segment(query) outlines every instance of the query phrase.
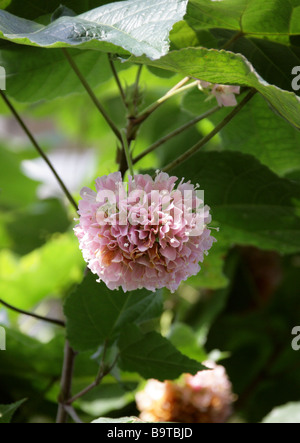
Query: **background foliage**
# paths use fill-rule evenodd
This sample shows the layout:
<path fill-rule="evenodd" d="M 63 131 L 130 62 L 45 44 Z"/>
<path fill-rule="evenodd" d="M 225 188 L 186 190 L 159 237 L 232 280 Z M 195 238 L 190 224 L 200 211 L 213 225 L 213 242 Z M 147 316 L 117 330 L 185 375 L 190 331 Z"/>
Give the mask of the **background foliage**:
<path fill-rule="evenodd" d="M 113 42 L 97 42 L 89 35 L 70 42 L 63 32 L 67 22 L 80 27 L 77 16 L 62 17 L 55 30 L 55 47 L 45 48 L 54 42 L 41 41 L 32 43 L 27 31 L 48 26 L 59 1 L 0 1 L 0 63 L 7 71 L 7 94 L 59 171 L 77 201 L 82 185 L 92 185 L 94 178 L 118 170 L 116 138 L 91 102 L 60 48 L 73 46 L 67 50 L 117 126 L 126 125 L 126 111 L 113 78 L 107 53 L 115 54 L 114 62 L 122 83 L 130 95 L 140 64 L 145 65 L 141 72 L 139 110 L 146 109 L 186 75 L 215 83 L 242 85 L 241 100 L 250 86 L 259 92 L 226 127 L 196 154 L 171 172 L 200 184 L 212 212 L 213 224 L 220 227 L 217 239 L 199 274 L 185 282 L 173 296 L 164 290 L 153 294 L 143 290 L 127 294 L 112 292 L 89 276 L 82 282 L 84 263 L 73 232 L 74 212 L 1 100 L 0 167 L 0 297 L 19 308 L 54 317 L 67 318 L 67 334 L 72 346 L 78 351 L 72 389 L 77 392 L 94 380 L 106 346 L 105 364 L 110 365 L 119 352 L 118 366 L 105 377 L 100 385 L 75 403 L 76 409 L 86 422 L 102 416 L 136 415 L 134 392 L 143 378 L 176 378 L 183 372 L 196 372 L 207 355 L 219 355 L 228 372 L 238 399 L 234 409 L 239 420 L 260 421 L 275 408 L 290 402 L 287 407 L 276 409 L 264 421 L 286 420 L 287 415 L 299 421 L 300 363 L 299 354 L 291 348 L 292 328 L 300 322 L 300 136 L 300 92 L 292 89 L 292 68 L 300 65 L 300 0 L 270 0 L 189 0 L 186 15 L 175 14 L 170 35 L 170 52 L 163 43 L 166 25 L 162 11 L 156 10 L 156 40 L 141 46 L 132 38 L 125 42 L 122 35 L 113 35 Z M 62 328 L 42 323 L 3 309 L 0 313 L 0 323 L 7 330 L 7 351 L 0 353 L 0 404 L 1 421 L 10 420 L 15 410 L 14 421 L 25 422 L 55 421 L 65 335 Z M 143 125 L 134 144 L 135 156 L 162 137 L 210 108 L 213 102 L 205 102 L 199 90 L 195 88 L 167 101 Z M 230 112 L 224 108 L 168 142 L 136 164 L 136 171 L 162 168 L 211 131 Z M 65 1 L 64 5 L 79 15 L 111 1 Z M 18 21 L 21 36 L 12 33 L 17 19 L 6 12 L 34 22 Z M 102 32 L 92 13 L 92 34 Z M 156 0 L 144 2 L 156 9 Z M 140 31 L 149 37 L 145 26 Z"/>

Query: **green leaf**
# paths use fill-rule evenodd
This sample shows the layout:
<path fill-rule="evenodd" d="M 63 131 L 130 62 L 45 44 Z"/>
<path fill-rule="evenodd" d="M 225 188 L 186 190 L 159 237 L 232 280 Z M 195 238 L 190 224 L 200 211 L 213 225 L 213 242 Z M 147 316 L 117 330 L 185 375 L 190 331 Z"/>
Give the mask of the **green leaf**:
<path fill-rule="evenodd" d="M 118 344 L 120 352 L 119 363 L 121 369 L 131 372 L 138 372 L 143 378 L 154 378 L 162 381 L 168 379 L 176 379 L 183 373 L 189 373 L 194 374 L 204 368 L 200 363 L 187 357 L 182 354 L 165 338 L 156 332 L 150 332 L 146 334 L 142 334 L 136 325 L 128 325 L 123 328 Z"/>
<path fill-rule="evenodd" d="M 50 51 L 46 49 L 8 44 L 2 42 L 0 48 L 0 65 L 5 67 L 7 76 L 7 90 L 10 96 L 21 102 L 36 102 L 40 100 L 47 100 L 72 94 L 85 92 L 84 88 L 70 66 L 62 51 L 58 49 Z M 86 79 L 93 88 L 106 81 L 111 77 L 111 72 L 106 54 L 102 54 L 97 51 L 70 50 L 70 54 L 80 70 Z"/>
<path fill-rule="evenodd" d="M 30 309 L 43 298 L 50 295 L 56 296 L 71 285 L 81 280 L 83 264 L 82 256 L 79 250 L 77 241 L 73 234 L 56 235 L 43 246 L 20 258 L 9 251 L 5 250 L 0 252 L 0 291 L 7 302 L 17 306 L 22 309 Z"/>
<path fill-rule="evenodd" d="M 256 95 L 247 105 L 242 112 L 237 115 L 232 123 L 224 128 L 220 134 L 222 141 L 222 145 L 226 150 L 239 151 L 247 154 L 251 154 L 273 171 L 279 175 L 284 175 L 296 170 L 300 169 L 300 133 L 278 116 L 271 112 L 267 104 L 260 95 Z M 203 106 L 209 104 L 204 103 L 205 96 L 197 90 L 193 90 L 185 95 L 182 101 L 182 108 L 198 116 L 203 110 Z M 215 125 L 224 118 L 228 111 L 224 109 L 209 118 Z M 211 107 L 212 103 L 208 105 Z"/>
<path fill-rule="evenodd" d="M 180 47 L 195 46 L 203 46 L 208 47 L 203 36 L 198 36 L 205 31 L 213 35 L 218 41 L 213 47 L 229 49 L 238 54 L 242 54 L 251 62 L 258 73 L 269 83 L 286 90 L 292 91 L 292 68 L 300 65 L 300 56 L 299 49 L 294 46 L 295 37 L 300 33 L 299 19 L 300 7 L 300 2 L 296 0 L 288 3 L 284 0 L 269 0 L 262 2 L 258 0 L 224 0 L 220 2 L 213 2 L 209 0 L 190 0 L 186 17 L 190 35 L 194 32 L 198 37 L 198 44 L 192 43 Z"/>
<path fill-rule="evenodd" d="M 223 272 L 224 262 L 226 256 L 228 251 L 227 245 L 222 244 L 218 241 L 219 237 L 219 233 L 213 231 L 213 236 L 217 239 L 217 243 L 214 244 L 213 248 L 209 251 L 209 255 L 205 259 L 203 263 L 201 263 L 201 268 L 200 272 L 196 275 L 191 277 L 187 280 L 187 284 L 196 288 L 216 289 L 225 288 L 228 284 L 228 279 Z"/>
<path fill-rule="evenodd" d="M 300 98 L 293 93 L 280 89 L 276 86 L 270 85 L 259 76 L 253 67 L 245 57 L 240 54 L 235 54 L 229 51 L 200 48 L 188 48 L 170 52 L 159 60 L 155 61 L 151 61 L 144 57 L 137 58 L 131 57 L 129 60 L 147 64 L 169 70 L 182 73 L 184 75 L 214 83 L 239 85 L 252 87 L 258 90 L 263 96 L 283 118 L 287 119 L 295 127 L 300 128 Z"/>
<path fill-rule="evenodd" d="M 0 31 L 3 38 L 21 44 L 44 47 L 72 47 L 82 45 L 107 52 L 119 52 L 121 48 L 137 56 L 145 54 L 150 58 L 156 59 L 167 53 L 169 46 L 168 39 L 169 33 L 175 23 L 181 20 L 186 13 L 187 0 L 169 0 L 162 2 L 158 0 L 129 0 L 125 2 L 118 2 L 97 8 L 75 17 L 62 17 L 46 26 L 17 17 L 5 11 L 0 11 Z"/>
<path fill-rule="evenodd" d="M 58 335 L 48 343 L 43 343 L 20 332 L 12 328 L 5 327 L 6 331 L 6 345 L 7 351 L 1 353 L 0 379 L 5 387 L 5 380 L 10 380 L 13 378 L 33 381 L 42 380 L 43 383 L 51 378 L 55 379 L 60 377 L 61 371 L 62 359 L 64 344 L 64 335 Z"/>
<path fill-rule="evenodd" d="M 9 405 L 0 405 L 0 423 L 10 423 L 13 416 L 16 411 L 26 400 L 27 399 L 24 399 Z"/>
<path fill-rule="evenodd" d="M 171 328 L 168 338 L 173 345 L 182 353 L 187 356 L 197 361 L 202 362 L 207 359 L 207 355 L 205 351 L 198 342 L 196 333 L 191 327 L 183 323 L 177 322 Z"/>
<path fill-rule="evenodd" d="M 269 414 L 263 419 L 262 423 L 268 423 L 266 424 L 275 423 L 300 423 L 300 402 L 292 402 L 285 405 L 276 408 Z"/>
<path fill-rule="evenodd" d="M 205 192 L 205 201 L 211 208 L 212 218 L 215 224 L 221 227 L 218 236 L 218 241 L 225 245 L 239 244 L 256 246 L 265 249 L 275 249 L 282 253 L 300 252 L 300 219 L 299 215 L 300 193 L 300 186 L 288 180 L 280 178 L 260 163 L 254 157 L 236 152 L 202 152 L 194 156 L 178 168 L 171 172 L 178 176 L 184 176 L 194 183 L 199 182 L 201 187 Z"/>
<path fill-rule="evenodd" d="M 99 347 L 104 341 L 115 339 L 122 327 L 126 324 L 132 322 L 136 324 L 141 324 L 147 321 L 159 317 L 162 311 L 162 300 L 160 292 L 152 293 L 146 290 L 140 290 L 124 293 L 121 289 L 118 291 L 112 291 L 108 289 L 104 283 L 97 283 L 95 275 L 89 274 L 82 283 L 71 296 L 67 299 L 64 310 L 67 318 L 67 334 L 73 348 L 79 351 L 85 351 Z"/>
<path fill-rule="evenodd" d="M 4 9 L 8 7 L 10 4 L 12 0 L 0 0 L 0 9 Z"/>
<path fill-rule="evenodd" d="M 225 0 L 212 2 L 211 0 L 190 0 L 189 4 L 187 20 L 201 27 L 230 29 L 253 35 L 284 34 L 288 35 L 300 33 L 299 14 L 300 2 L 297 0 L 288 3 L 284 0 L 266 0 L 262 3 L 261 0 Z"/>
<path fill-rule="evenodd" d="M 137 417 L 132 416 L 130 417 L 124 417 L 116 419 L 110 418 L 100 418 L 92 422 L 93 423 L 116 423 L 114 424 L 121 423 L 145 423 L 147 422 L 143 421 Z M 111 432 L 113 432 L 112 430 Z"/>

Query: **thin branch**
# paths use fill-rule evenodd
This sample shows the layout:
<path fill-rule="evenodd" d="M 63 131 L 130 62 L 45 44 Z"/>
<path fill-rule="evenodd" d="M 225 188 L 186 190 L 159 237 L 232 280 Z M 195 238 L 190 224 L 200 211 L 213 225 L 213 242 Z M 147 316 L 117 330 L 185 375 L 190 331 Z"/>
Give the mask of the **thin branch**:
<path fill-rule="evenodd" d="M 136 157 L 133 160 L 133 164 L 137 163 L 139 161 L 147 155 L 165 143 L 169 140 L 181 133 L 193 126 L 197 123 L 206 118 L 220 109 L 220 108 L 221 107 L 217 106 L 213 108 L 202 114 L 170 133 L 163 137 L 157 141 L 144 151 Z"/>
<path fill-rule="evenodd" d="M 64 193 L 69 201 L 73 206 L 77 213 L 78 206 L 63 181 L 58 174 L 51 162 L 47 156 L 43 151 L 28 128 L 15 108 L 2 90 L 0 90 L 0 93 L 4 101 L 26 134 L 33 145 L 37 151 L 47 164 L 54 175 Z"/>
<path fill-rule="evenodd" d="M 59 404 L 56 423 L 65 423 L 67 419 L 67 411 L 65 410 L 66 400 L 71 396 L 72 379 L 74 367 L 75 358 L 76 354 L 70 346 L 69 342 L 66 340 L 64 355 L 64 360 L 62 373 L 61 384 L 61 389 L 59 399 Z"/>
<path fill-rule="evenodd" d="M 126 100 L 126 96 L 124 90 L 122 86 L 117 72 L 112 58 L 112 56 L 109 52 L 108 57 L 110 66 L 114 77 L 120 92 L 121 97 L 124 104 L 127 109 L 128 107 L 128 105 Z"/>
<path fill-rule="evenodd" d="M 111 119 L 106 112 L 106 111 L 96 96 L 87 82 L 85 78 L 80 71 L 78 67 L 72 58 L 69 54 L 66 49 L 62 49 L 63 52 L 71 67 L 86 90 L 90 97 L 93 102 L 108 124 L 119 140 L 121 141 L 121 135 L 119 130 Z"/>
<path fill-rule="evenodd" d="M 32 317 L 36 319 L 50 323 L 57 325 L 61 327 L 65 327 L 65 323 L 63 321 L 56 319 L 46 317 L 30 312 L 17 308 L 0 299 L 0 304 L 1 304 L 9 309 L 21 314 Z"/>
<path fill-rule="evenodd" d="M 99 371 L 94 382 L 89 385 L 81 391 L 65 402 L 66 405 L 71 405 L 77 400 L 85 395 L 99 385 L 103 378 L 112 370 L 116 363 L 118 358 L 118 354 L 114 360 L 114 361 L 110 367 L 106 368 L 105 369 L 104 361 L 107 348 L 107 344 L 105 342 L 102 359 L 100 364 Z"/>
<path fill-rule="evenodd" d="M 167 172 L 173 169 L 178 166 L 189 158 L 194 154 L 202 147 L 207 143 L 218 133 L 232 120 L 235 116 L 250 100 L 254 96 L 257 91 L 252 89 L 242 101 L 226 116 L 224 120 L 215 127 L 213 131 L 212 131 L 186 152 L 163 168 L 163 171 Z"/>
<path fill-rule="evenodd" d="M 171 93 L 178 89 L 182 88 L 187 83 L 189 82 L 191 78 L 187 76 L 188 77 L 185 77 L 180 81 L 172 88 L 169 91 L 169 93 Z"/>
<path fill-rule="evenodd" d="M 73 420 L 76 423 L 82 423 L 84 422 L 80 419 L 75 410 L 72 406 L 69 406 L 65 405 L 64 408 L 65 410 L 68 414 Z"/>

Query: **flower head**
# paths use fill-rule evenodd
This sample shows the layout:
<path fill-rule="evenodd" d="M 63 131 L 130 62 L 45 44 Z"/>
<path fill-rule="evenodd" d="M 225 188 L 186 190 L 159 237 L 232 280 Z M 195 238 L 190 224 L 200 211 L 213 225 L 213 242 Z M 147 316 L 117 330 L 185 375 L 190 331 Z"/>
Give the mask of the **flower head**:
<path fill-rule="evenodd" d="M 231 107 L 237 105 L 237 101 L 235 95 L 240 93 L 240 86 L 235 86 L 215 84 L 210 83 L 205 81 L 199 80 L 198 86 L 200 90 L 206 89 L 210 92 L 210 97 L 214 96 L 217 100 L 219 106 Z"/>
<path fill-rule="evenodd" d="M 184 374 L 182 381 L 176 382 L 166 381 L 162 383 L 156 380 L 149 380 L 143 390 L 137 393 L 136 398 L 137 406 L 141 413 L 141 419 L 151 422 L 162 422 L 201 423 L 221 423 L 226 422 L 232 413 L 232 404 L 235 398 L 232 392 L 232 387 L 227 375 L 224 367 L 211 362 L 205 362 L 205 365 L 212 369 L 198 372 L 195 376 L 188 374 Z"/>
<path fill-rule="evenodd" d="M 207 226 L 211 220 L 209 209 L 198 196 L 198 190 L 190 183 L 181 181 L 175 189 L 177 178 L 164 173 L 157 173 L 155 180 L 148 175 L 129 176 L 128 186 L 122 182 L 122 175 L 118 172 L 96 179 L 96 192 L 84 187 L 81 192 L 82 199 L 79 204 L 80 223 L 74 229 L 79 240 L 83 255 L 90 269 L 112 290 L 121 287 L 125 291 L 146 288 L 153 291 L 164 286 L 174 292 L 182 281 L 199 272 L 202 261 L 215 240 Z"/>

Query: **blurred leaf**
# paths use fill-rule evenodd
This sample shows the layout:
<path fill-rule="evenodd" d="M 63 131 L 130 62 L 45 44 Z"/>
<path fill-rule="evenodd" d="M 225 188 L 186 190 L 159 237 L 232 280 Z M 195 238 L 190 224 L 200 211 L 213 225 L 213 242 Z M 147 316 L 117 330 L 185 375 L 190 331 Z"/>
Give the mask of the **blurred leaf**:
<path fill-rule="evenodd" d="M 93 423 L 134 423 L 145 423 L 147 422 L 143 421 L 137 417 L 131 416 L 133 417 L 124 417 L 116 419 L 110 418 L 100 418 L 92 422 Z M 113 432 L 112 430 L 111 432 Z M 122 432 L 121 430 L 120 432 Z"/>
<path fill-rule="evenodd" d="M 197 339 L 197 335 L 193 329 L 189 326 L 183 323 L 176 322 L 172 326 L 170 332 L 168 336 L 169 341 L 183 354 L 197 361 L 202 362 L 207 359 L 207 355 L 204 349 L 202 348 Z"/>
<path fill-rule="evenodd" d="M 132 322 L 136 324 L 141 324 L 149 320 L 159 317 L 162 311 L 162 300 L 160 292 L 152 293 L 146 290 L 136 290 L 125 294 L 121 289 L 118 291 L 112 291 L 108 289 L 104 283 L 97 283 L 95 276 L 90 273 L 72 295 L 70 295 L 66 302 L 64 310 L 67 318 L 67 335 L 73 348 L 79 351 L 85 351 L 99 347 L 104 341 L 114 339 L 125 324 Z"/>
<path fill-rule="evenodd" d="M 265 249 L 275 249 L 282 253 L 292 253 L 300 250 L 300 221 L 299 217 L 300 185 L 278 177 L 267 168 L 259 163 L 254 157 L 236 152 L 202 152 L 195 155 L 178 168 L 172 171 L 175 175 L 184 176 L 194 183 L 198 182 L 205 191 L 205 202 L 211 207 L 212 217 L 215 224 L 221 228 L 218 237 L 220 243 L 252 245 Z"/>
<path fill-rule="evenodd" d="M 6 301 L 20 308 L 26 309 L 31 308 L 42 299 L 47 296 L 57 296 L 61 291 L 66 289 L 72 284 L 79 281 L 82 275 L 83 263 L 82 255 L 79 250 L 77 240 L 73 234 L 65 234 L 54 237 L 42 247 L 20 258 L 5 250 L 0 252 L 0 291 Z"/>
<path fill-rule="evenodd" d="M 220 234 L 213 232 L 213 236 L 217 239 L 217 243 L 214 244 L 208 255 L 201 264 L 201 269 L 199 273 L 195 276 L 190 277 L 186 282 L 193 287 L 197 288 L 216 289 L 224 288 L 228 285 L 229 281 L 223 271 L 225 258 L 228 252 L 228 246 L 222 242 L 222 235 L 221 238 L 221 243 L 218 239 Z"/>
<path fill-rule="evenodd" d="M 6 227 L 7 233 L 10 237 L 11 241 L 11 249 L 15 252 L 21 255 L 26 254 L 37 248 L 42 246 L 53 234 L 66 232 L 70 224 L 70 220 L 67 216 L 65 209 L 58 200 L 52 199 L 32 205 L 26 210 L 20 211 L 16 210 L 9 214 L 7 218 Z"/>
<path fill-rule="evenodd" d="M 0 9 L 6 9 L 10 4 L 12 0 L 0 0 Z"/>
<path fill-rule="evenodd" d="M 1 353 L 1 359 L 0 374 L 3 384 L 3 388 L 5 385 L 4 380 L 13 378 L 17 378 L 36 381 L 39 379 L 46 380 L 54 377 L 60 377 L 63 354 L 64 337 L 58 334 L 54 339 L 47 343 L 42 343 L 37 340 L 26 335 L 12 328 L 6 328 L 7 351 Z"/>
<path fill-rule="evenodd" d="M 123 408 L 130 403 L 134 401 L 134 391 L 137 387 L 138 383 L 136 382 L 126 383 L 126 390 L 121 384 L 114 381 L 109 382 L 103 381 L 100 386 L 96 388 L 77 402 L 76 405 L 84 412 L 92 416 L 97 417 L 111 413 L 113 411 L 117 411 Z M 87 383 L 82 383 L 80 387 L 76 389 L 75 393 L 86 387 Z M 76 379 L 75 381 L 75 387 L 76 385 Z"/>
<path fill-rule="evenodd" d="M 269 84 L 259 76 L 253 67 L 243 55 L 222 50 L 218 51 L 214 49 L 196 48 L 186 48 L 179 50 L 170 52 L 156 61 L 151 61 L 144 57 L 137 58 L 131 57 L 129 61 L 136 61 L 169 70 L 182 73 L 182 75 L 200 79 L 213 83 L 224 84 L 229 84 L 247 86 L 257 89 L 265 99 L 269 101 L 278 113 L 296 127 L 300 129 L 300 99 L 294 93 L 279 89 L 279 88 Z"/>
<path fill-rule="evenodd" d="M 24 399 L 9 405 L 0 405 L 0 423 L 10 423 L 11 420 L 13 416 L 16 411 L 26 400 L 27 399 Z"/>
<path fill-rule="evenodd" d="M 149 57 L 155 59 L 165 54 L 169 49 L 168 40 L 169 33 L 175 23 L 181 20 L 186 12 L 187 0 L 169 0 L 163 3 L 159 0 L 140 0 L 138 6 L 136 0 L 129 0 L 125 3 L 118 2 L 97 8 L 75 17 L 62 17 L 45 27 L 34 22 L 30 22 L 0 10 L 0 30 L 3 38 L 18 43 L 43 47 L 72 47 L 84 44 L 84 46 L 109 52 L 119 52 L 121 47 L 137 56 L 145 54 Z M 151 21 L 147 20 L 151 16 Z M 18 28 L 18 33 L 14 32 Z"/>
<path fill-rule="evenodd" d="M 11 208 L 17 206 L 19 209 L 35 201 L 36 195 L 36 183 L 24 176 L 21 172 L 20 163 L 21 163 L 17 156 L 1 146 L 0 149 L 0 207 L 3 209 Z"/>
<path fill-rule="evenodd" d="M 267 417 L 266 416 L 262 422 L 263 423 L 268 423 L 266 424 L 275 423 L 300 423 L 300 402 L 295 402 L 293 403 L 289 403 L 285 405 L 275 408 Z"/>
<path fill-rule="evenodd" d="M 121 369 L 131 372 L 138 372 L 143 378 L 154 378 L 163 381 L 167 379 L 173 379 L 177 378 L 183 373 L 189 373 L 194 374 L 204 368 L 200 363 L 187 357 L 182 354 L 165 338 L 156 332 L 150 332 L 146 334 L 142 334 L 136 325 L 128 325 L 123 328 L 120 338 L 118 342 L 120 352 L 119 363 Z"/>

